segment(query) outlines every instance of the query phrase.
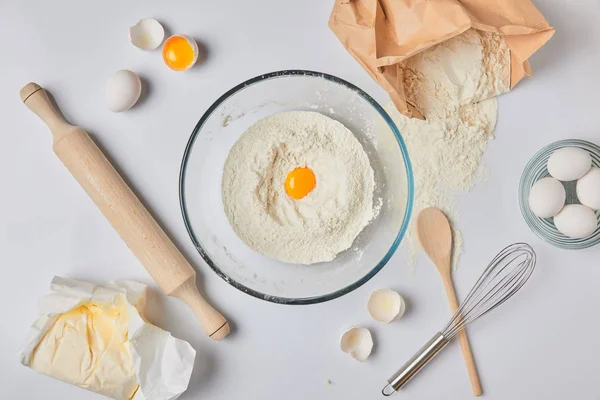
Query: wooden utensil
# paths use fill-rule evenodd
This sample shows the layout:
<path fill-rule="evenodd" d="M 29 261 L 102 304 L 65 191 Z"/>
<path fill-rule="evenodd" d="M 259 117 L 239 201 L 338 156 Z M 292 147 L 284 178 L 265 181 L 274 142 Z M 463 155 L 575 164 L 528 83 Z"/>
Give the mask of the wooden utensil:
<path fill-rule="evenodd" d="M 35 83 L 30 83 L 21 89 L 20 94 L 22 100 L 28 108 L 41 118 L 51 130 L 53 137 L 53 149 L 55 153 L 95 203 L 127 245 L 145 267 L 155 281 L 167 295 L 179 298 L 190 306 L 200 321 L 205 332 L 214 340 L 220 340 L 230 332 L 228 321 L 199 294 L 196 284 L 196 272 L 191 266 L 89 136 L 82 128 L 69 124 L 50 101 L 44 89 Z"/>
<path fill-rule="evenodd" d="M 450 306 L 453 313 L 458 309 L 459 305 L 452 281 L 451 274 L 452 235 L 449 223 L 446 217 L 439 209 L 433 208 L 428 208 L 421 211 L 417 218 L 417 234 L 422 247 L 438 270 L 442 278 Z M 479 397 L 482 393 L 482 390 L 466 331 L 462 330 L 458 335 L 463 355 L 469 375 L 474 395 Z"/>

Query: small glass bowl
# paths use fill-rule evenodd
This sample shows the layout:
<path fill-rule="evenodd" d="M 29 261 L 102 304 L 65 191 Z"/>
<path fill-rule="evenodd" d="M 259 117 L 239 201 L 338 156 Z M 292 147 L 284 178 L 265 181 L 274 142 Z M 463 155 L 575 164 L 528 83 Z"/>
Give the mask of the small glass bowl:
<path fill-rule="evenodd" d="M 283 304 L 312 304 L 327 301 L 349 293 L 366 282 L 381 270 L 395 252 L 407 229 L 413 202 L 413 177 L 407 150 L 400 133 L 388 114 L 374 99 L 357 87 L 337 77 L 313 71 L 290 70 L 269 73 L 253 78 L 238 85 L 221 96 L 203 115 L 192 133 L 183 157 L 180 178 L 180 199 L 183 218 L 190 237 L 199 253 L 210 267 L 222 278 L 241 291 L 267 301 Z M 356 238 L 351 248 L 340 253 L 333 261 L 309 265 L 288 264 L 267 258 L 247 247 L 234 232 L 224 212 L 221 195 L 222 170 L 230 149 L 243 132 L 258 120 L 273 114 L 293 110 L 316 111 L 335 119 L 350 129 L 362 145 L 368 156 L 375 175 L 374 209 L 379 210 L 377 216 Z"/>
<path fill-rule="evenodd" d="M 556 229 L 552 218 L 539 218 L 531 211 L 528 202 L 530 191 L 534 183 L 541 179 L 550 175 L 547 169 L 547 163 L 550 156 L 554 151 L 566 147 L 577 147 L 586 150 L 591 156 L 593 166 L 600 167 L 600 147 L 587 141 L 575 139 L 568 139 L 553 143 L 543 148 L 534 155 L 525 168 L 521 178 L 519 189 L 519 199 L 521 211 L 526 223 L 533 232 L 542 239 L 555 247 L 572 250 L 584 249 L 600 243 L 600 212 L 596 211 L 599 226 L 593 234 L 585 238 L 579 239 L 570 238 L 564 235 Z M 576 194 L 576 181 L 563 182 L 567 193 L 566 204 L 579 204 Z"/>

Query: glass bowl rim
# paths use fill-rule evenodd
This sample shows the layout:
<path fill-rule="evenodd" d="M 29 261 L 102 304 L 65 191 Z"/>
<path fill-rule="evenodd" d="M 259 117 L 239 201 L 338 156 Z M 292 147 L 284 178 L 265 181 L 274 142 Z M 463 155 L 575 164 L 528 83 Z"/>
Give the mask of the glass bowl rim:
<path fill-rule="evenodd" d="M 185 226 L 194 246 L 203 259 L 218 276 L 237 289 L 256 298 L 279 304 L 300 305 L 315 304 L 332 300 L 354 291 L 375 276 L 388 262 L 399 246 L 406 233 L 412 212 L 414 199 L 414 180 L 412 168 L 406 145 L 397 127 L 386 111 L 368 94 L 350 82 L 329 74 L 308 70 L 281 70 L 255 76 L 233 87 L 218 98 L 205 112 L 196 125 L 186 145 L 181 164 L 179 178 L 179 193 L 180 207 Z M 322 295 L 303 298 L 292 298 L 269 295 L 250 288 L 230 277 L 214 262 L 206 252 L 197 238 L 188 215 L 185 197 L 185 181 L 187 165 L 193 146 L 200 131 L 208 119 L 221 104 L 233 95 L 249 86 L 271 79 L 296 76 L 304 76 L 312 78 L 320 78 L 343 86 L 355 92 L 370 103 L 373 108 L 381 115 L 392 131 L 400 147 L 406 169 L 408 185 L 408 198 L 405 215 L 399 231 L 390 248 L 382 259 L 366 274 L 354 282 L 338 290 Z"/>

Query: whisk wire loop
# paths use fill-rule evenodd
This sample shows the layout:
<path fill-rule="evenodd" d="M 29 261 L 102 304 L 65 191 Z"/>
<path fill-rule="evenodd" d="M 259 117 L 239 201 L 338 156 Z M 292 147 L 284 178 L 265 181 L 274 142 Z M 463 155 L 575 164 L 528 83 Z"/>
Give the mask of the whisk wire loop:
<path fill-rule="evenodd" d="M 469 324 L 496 308 L 510 298 L 526 283 L 533 271 L 536 259 L 535 253 L 531 247 L 524 243 L 516 243 L 505 248 L 492 260 L 442 332 L 445 337 L 451 339 Z"/>

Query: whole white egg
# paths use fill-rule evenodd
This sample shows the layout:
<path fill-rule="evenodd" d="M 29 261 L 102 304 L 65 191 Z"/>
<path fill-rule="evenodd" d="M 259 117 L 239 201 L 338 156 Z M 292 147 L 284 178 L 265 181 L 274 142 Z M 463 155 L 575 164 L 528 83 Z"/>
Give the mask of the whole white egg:
<path fill-rule="evenodd" d="M 529 206 L 532 212 L 537 216 L 541 218 L 548 218 L 553 217 L 558 214 L 565 204 L 566 196 L 566 192 L 562 183 L 556 179 L 551 177 L 547 177 L 541 179 L 534 184 L 531 189 L 529 195 Z"/>
<path fill-rule="evenodd" d="M 589 237 L 597 228 L 597 219 L 595 213 L 588 207 L 578 204 L 571 204 L 565 206 L 554 218 L 554 224 L 559 231 L 566 236 L 577 239 Z"/>
<path fill-rule="evenodd" d="M 549 158 L 547 165 L 548 170 L 551 176 L 561 181 L 572 181 L 580 178 L 587 173 L 591 166 L 592 161 L 589 153 L 583 149 L 575 147 L 567 147 L 555 150 Z"/>
<path fill-rule="evenodd" d="M 585 175 L 577 181 L 576 190 L 579 201 L 584 205 L 595 210 L 600 210 L 600 169 L 596 167 L 592 167 L 586 175 Z"/>
<path fill-rule="evenodd" d="M 122 112 L 131 108 L 139 99 L 141 92 L 141 82 L 138 76 L 133 72 L 129 70 L 119 70 L 113 74 L 107 79 L 105 87 L 105 99 L 108 109 L 114 112 Z"/>

